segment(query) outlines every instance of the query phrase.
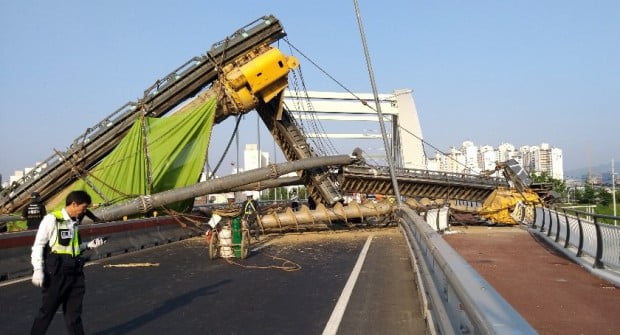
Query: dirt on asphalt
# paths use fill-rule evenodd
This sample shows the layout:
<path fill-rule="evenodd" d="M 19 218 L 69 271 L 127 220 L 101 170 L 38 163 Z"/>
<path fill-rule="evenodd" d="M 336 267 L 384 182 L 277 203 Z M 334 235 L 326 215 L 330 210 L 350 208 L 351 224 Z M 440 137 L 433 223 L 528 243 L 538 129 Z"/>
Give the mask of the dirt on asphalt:
<path fill-rule="evenodd" d="M 541 334 L 620 334 L 620 289 L 610 283 L 598 278 L 558 252 L 551 246 L 526 230 L 519 227 L 494 227 L 471 226 L 453 228 L 452 233 L 444 235 L 445 240 L 455 249 Z"/>

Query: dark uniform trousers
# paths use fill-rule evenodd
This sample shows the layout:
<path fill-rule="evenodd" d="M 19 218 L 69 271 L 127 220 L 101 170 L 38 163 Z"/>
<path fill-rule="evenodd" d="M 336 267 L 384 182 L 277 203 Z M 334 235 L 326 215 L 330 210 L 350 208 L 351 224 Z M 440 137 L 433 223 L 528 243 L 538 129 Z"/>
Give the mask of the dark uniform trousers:
<path fill-rule="evenodd" d="M 85 291 L 85 282 L 83 268 L 84 263 L 82 258 L 65 255 L 49 254 L 45 263 L 45 278 L 43 286 L 42 305 L 34 322 L 32 327 L 31 334 L 44 334 L 52 321 L 58 308 L 62 305 L 65 324 L 69 334 L 84 334 L 83 326 L 81 317 L 82 309 L 82 304 Z"/>

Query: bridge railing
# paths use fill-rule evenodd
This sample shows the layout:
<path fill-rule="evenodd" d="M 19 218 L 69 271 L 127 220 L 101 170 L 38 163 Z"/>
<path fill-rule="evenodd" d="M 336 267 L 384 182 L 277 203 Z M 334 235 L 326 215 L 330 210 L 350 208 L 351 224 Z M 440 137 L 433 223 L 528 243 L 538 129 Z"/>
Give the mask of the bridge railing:
<path fill-rule="evenodd" d="M 599 269 L 610 268 L 614 270 L 620 270 L 620 217 L 590 213 L 568 208 L 556 207 L 536 207 L 535 219 L 531 226 L 561 249 L 570 252 L 576 257 L 589 263 L 594 268 Z"/>
<path fill-rule="evenodd" d="M 483 183 L 496 186 L 501 185 L 507 185 L 506 179 L 497 177 L 453 172 L 437 171 L 422 169 L 402 168 L 396 167 L 395 172 L 397 176 L 439 179 L 437 178 L 457 182 L 466 182 Z M 385 166 L 373 166 L 374 170 L 383 175 L 389 175 L 389 167 Z"/>
<path fill-rule="evenodd" d="M 409 208 L 405 208 L 400 211 L 400 226 L 404 231 L 411 255 L 412 264 L 416 270 L 417 279 L 421 294 L 422 306 L 425 306 L 425 317 L 432 333 L 445 334 L 536 334 L 535 330 L 529 324 L 516 310 L 500 296 L 498 292 L 467 263 L 422 217 Z"/>

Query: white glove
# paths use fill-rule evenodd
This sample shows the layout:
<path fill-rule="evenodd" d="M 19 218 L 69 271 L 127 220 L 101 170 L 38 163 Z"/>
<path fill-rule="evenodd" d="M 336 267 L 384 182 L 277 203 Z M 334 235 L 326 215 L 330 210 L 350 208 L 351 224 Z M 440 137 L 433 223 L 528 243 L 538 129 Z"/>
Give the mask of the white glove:
<path fill-rule="evenodd" d="M 43 270 L 39 269 L 38 270 L 34 270 L 34 272 L 32 276 L 32 282 L 35 286 L 40 287 L 42 287 L 45 275 L 44 274 Z"/>
<path fill-rule="evenodd" d="M 90 241 L 87 245 L 89 249 L 93 249 L 97 248 L 101 246 L 106 242 L 104 239 L 100 238 L 95 238 L 94 240 Z"/>

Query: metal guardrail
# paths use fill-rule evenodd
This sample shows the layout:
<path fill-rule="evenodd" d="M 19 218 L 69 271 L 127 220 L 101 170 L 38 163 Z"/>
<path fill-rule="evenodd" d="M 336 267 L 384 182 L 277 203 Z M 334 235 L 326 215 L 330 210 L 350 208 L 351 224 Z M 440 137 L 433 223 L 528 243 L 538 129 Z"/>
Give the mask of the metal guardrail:
<path fill-rule="evenodd" d="M 604 269 L 608 267 L 614 270 L 620 270 L 620 226 L 602 223 L 603 220 L 620 223 L 620 217 L 596 214 L 559 207 L 537 207 L 535 213 L 535 219 L 531 226 L 541 234 L 543 234 L 560 249 L 571 250 L 574 256 L 583 260 L 591 257 L 590 265 L 596 269 Z"/>
<path fill-rule="evenodd" d="M 433 334 L 532 334 L 537 333 L 529 324 L 510 304 L 506 302 L 492 286 L 485 280 L 436 232 L 426 223 L 424 219 L 409 208 L 405 208 L 400 211 L 400 226 L 404 231 L 410 250 L 412 262 L 417 271 L 419 284 L 424 306 L 426 307 L 425 314 L 430 330 Z"/>

